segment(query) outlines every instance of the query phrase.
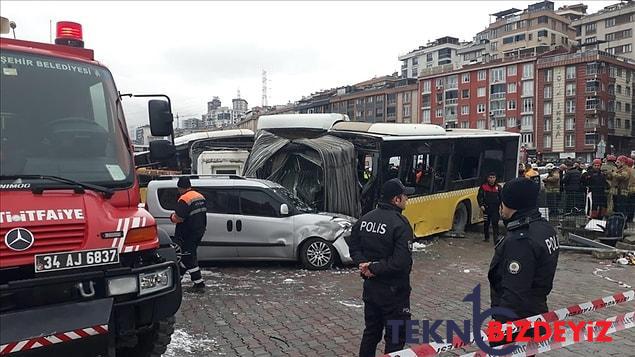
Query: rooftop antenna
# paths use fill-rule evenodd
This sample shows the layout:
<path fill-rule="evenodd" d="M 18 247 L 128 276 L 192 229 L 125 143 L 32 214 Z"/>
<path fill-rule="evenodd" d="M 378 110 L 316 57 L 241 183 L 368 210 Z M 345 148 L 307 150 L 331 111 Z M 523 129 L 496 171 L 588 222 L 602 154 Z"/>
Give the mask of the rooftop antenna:
<path fill-rule="evenodd" d="M 237 98 L 240 99 L 241 97 L 240 93 L 240 89 L 238 89 L 237 92 Z"/>
<path fill-rule="evenodd" d="M 263 108 L 267 106 L 268 106 L 267 93 L 267 74 L 266 70 L 263 70 L 262 75 L 262 102 L 261 104 Z"/>

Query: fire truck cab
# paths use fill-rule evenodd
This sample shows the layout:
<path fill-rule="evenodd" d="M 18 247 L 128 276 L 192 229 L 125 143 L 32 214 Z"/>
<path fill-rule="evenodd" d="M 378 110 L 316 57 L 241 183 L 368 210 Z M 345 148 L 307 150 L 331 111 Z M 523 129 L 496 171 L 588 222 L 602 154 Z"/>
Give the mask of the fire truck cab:
<path fill-rule="evenodd" d="M 139 205 L 139 184 L 133 161 L 133 147 L 127 132 L 120 97 L 109 70 L 94 59 L 93 51 L 83 48 L 81 24 L 69 22 L 59 22 L 55 44 L 32 42 L 4 37 L 0 38 L 0 297 L 0 356 L 40 353 L 50 356 L 79 356 L 90 350 L 89 355 L 158 356 L 165 352 L 173 330 L 174 316 L 181 304 L 181 287 L 177 256 L 168 235 L 158 229 L 152 216 Z M 153 135 L 166 136 L 172 135 L 172 117 L 168 100 L 151 100 L 149 107 Z M 151 149 L 156 159 L 168 158 L 175 151 L 169 142 L 158 142 Z M 2 18 L 2 28 L 6 34 L 7 20 Z"/>

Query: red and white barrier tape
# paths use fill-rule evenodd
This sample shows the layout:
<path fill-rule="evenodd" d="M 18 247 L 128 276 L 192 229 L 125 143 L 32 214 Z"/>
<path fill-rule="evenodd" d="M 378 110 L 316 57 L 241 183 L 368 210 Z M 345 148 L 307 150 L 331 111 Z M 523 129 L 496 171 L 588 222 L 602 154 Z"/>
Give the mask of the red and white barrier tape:
<path fill-rule="evenodd" d="M 585 328 L 580 334 L 577 342 L 574 336 L 574 332 L 569 328 L 564 336 L 564 341 L 555 342 L 553 338 L 539 343 L 532 342 L 528 343 L 519 343 L 518 346 L 512 353 L 505 355 L 505 357 L 525 357 L 543 353 L 559 349 L 571 345 L 587 341 L 590 337 L 594 341 L 598 336 L 601 329 L 596 323 L 590 336 Z M 635 312 L 630 312 L 625 314 L 620 315 L 609 318 L 603 321 L 612 322 L 611 327 L 603 334 L 609 335 L 619 331 L 635 327 Z M 500 355 L 494 355 L 480 351 L 462 355 L 459 357 L 500 357 Z M 504 345 L 499 348 L 504 348 Z"/>
<path fill-rule="evenodd" d="M 33 349 L 54 344 L 61 343 L 97 335 L 106 334 L 108 333 L 108 325 L 96 325 L 98 326 L 89 327 L 42 337 L 38 337 L 22 341 L 5 344 L 0 346 L 0 356 L 4 356 L 12 353 L 30 350 Z"/>
<path fill-rule="evenodd" d="M 619 304 L 635 300 L 635 290 L 631 290 L 602 298 L 556 310 L 508 323 L 503 325 L 502 329 L 505 330 L 507 326 L 512 326 L 513 333 L 519 329 L 514 324 L 518 322 L 531 322 L 540 321 L 551 322 L 565 319 L 569 317 L 583 314 Z M 473 344 L 475 341 L 473 332 L 471 332 L 469 341 L 463 341 L 455 335 L 451 343 L 446 342 L 442 343 L 433 342 L 416 346 L 396 352 L 385 355 L 385 357 L 407 357 L 414 356 L 418 357 L 433 356 L 439 353 L 444 352 L 463 347 Z M 483 341 L 487 342 L 488 338 L 485 331 L 480 331 Z"/>

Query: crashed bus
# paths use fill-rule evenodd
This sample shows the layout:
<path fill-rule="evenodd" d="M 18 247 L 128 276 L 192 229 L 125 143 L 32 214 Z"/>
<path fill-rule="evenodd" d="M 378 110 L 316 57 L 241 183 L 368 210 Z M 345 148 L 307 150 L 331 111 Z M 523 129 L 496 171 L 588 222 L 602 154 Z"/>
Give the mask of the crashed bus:
<path fill-rule="evenodd" d="M 295 192 L 309 191 L 321 194 L 313 203 L 324 203 L 315 209 L 325 209 L 357 217 L 373 209 L 380 198 L 382 183 L 397 176 L 406 186 L 416 188 L 404 212 L 409 219 L 418 238 L 450 231 L 462 233 L 467 225 L 479 222 L 483 219 L 476 197 L 478 188 L 489 172 L 495 172 L 501 181 L 511 180 L 516 174 L 520 141 L 520 135 L 512 132 L 465 129 L 445 129 L 437 125 L 351 122 L 346 116 L 336 117 L 332 114 L 311 118 L 296 114 L 294 118 L 273 116 L 261 118 L 252 153 L 247 162 L 245 174 L 276 181 Z M 312 162 L 293 166 L 288 163 L 303 160 Z M 311 150 L 323 155 L 308 155 Z M 339 153 L 340 162 L 333 153 Z"/>

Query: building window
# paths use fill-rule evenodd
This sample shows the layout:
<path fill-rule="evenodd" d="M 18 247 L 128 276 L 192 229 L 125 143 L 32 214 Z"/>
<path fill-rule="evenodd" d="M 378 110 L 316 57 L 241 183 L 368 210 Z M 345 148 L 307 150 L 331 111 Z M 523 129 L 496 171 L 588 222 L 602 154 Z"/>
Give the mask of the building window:
<path fill-rule="evenodd" d="M 567 100 L 566 103 L 566 113 L 575 113 L 575 100 Z"/>
<path fill-rule="evenodd" d="M 507 119 L 508 123 L 508 125 L 507 123 L 508 128 L 516 128 L 517 126 L 517 119 L 515 117 L 511 117 Z"/>
<path fill-rule="evenodd" d="M 543 37 L 548 37 L 548 31 L 546 30 L 539 30 L 537 33 L 537 35 L 539 40 Z"/>
<path fill-rule="evenodd" d="M 430 109 L 425 109 L 427 110 L 423 110 L 422 115 L 422 119 L 423 123 L 429 123 L 431 122 L 430 113 Z"/>
<path fill-rule="evenodd" d="M 436 111 L 436 115 L 434 115 L 438 118 L 443 117 L 443 108 L 437 108 Z"/>
<path fill-rule="evenodd" d="M 620 118 L 616 118 L 615 123 L 616 123 L 616 127 L 617 129 L 621 129 L 622 127 L 621 123 L 621 119 Z"/>
<path fill-rule="evenodd" d="M 444 79 L 445 78 L 437 78 L 436 81 L 436 88 L 441 88 L 443 87 Z"/>
<path fill-rule="evenodd" d="M 411 113 L 411 105 L 404 105 L 403 108 L 403 116 L 406 117 L 410 117 Z"/>
<path fill-rule="evenodd" d="M 543 94 L 545 99 L 550 98 L 552 98 L 552 87 L 550 86 L 545 86 L 544 89 L 544 94 Z"/>
<path fill-rule="evenodd" d="M 622 110 L 622 103 L 618 101 L 617 103 L 616 101 L 616 110 L 614 111 L 618 112 L 621 112 Z"/>
<path fill-rule="evenodd" d="M 469 83 L 470 81 L 470 73 L 464 73 L 462 76 L 462 83 Z"/>
<path fill-rule="evenodd" d="M 521 138 L 522 144 L 528 147 L 532 147 L 533 145 L 533 134 L 531 133 L 523 133 L 521 136 Z"/>
<path fill-rule="evenodd" d="M 569 131 L 575 130 L 575 118 L 573 117 L 569 117 L 565 118 L 565 130 L 571 130 Z"/>
<path fill-rule="evenodd" d="M 552 69 L 548 69 L 544 71 L 544 78 L 545 82 L 551 82 L 552 80 L 553 73 Z"/>
<path fill-rule="evenodd" d="M 469 122 L 467 121 L 462 122 L 460 124 L 460 128 L 469 128 Z"/>
<path fill-rule="evenodd" d="M 462 98 L 469 98 L 469 89 L 465 89 L 463 90 L 462 91 Z"/>
<path fill-rule="evenodd" d="M 615 92 L 618 94 L 622 94 L 622 86 L 618 84 L 618 85 L 615 86 Z"/>
<path fill-rule="evenodd" d="M 484 70 L 479 70 L 478 73 L 478 81 L 482 81 L 486 79 L 486 71 Z"/>
<path fill-rule="evenodd" d="M 566 96 L 575 96 L 576 92 L 576 87 L 575 83 L 567 83 L 566 86 Z"/>
<path fill-rule="evenodd" d="M 477 113 L 485 113 L 485 104 L 477 104 Z"/>
<path fill-rule="evenodd" d="M 626 113 L 630 113 L 631 111 L 631 104 L 627 103 L 625 103 L 624 106 L 624 110 Z"/>
<path fill-rule="evenodd" d="M 470 114 L 469 113 L 469 107 L 468 105 L 464 105 L 463 107 L 462 105 L 461 114 L 464 115 Z"/>
<path fill-rule="evenodd" d="M 533 98 L 524 98 L 523 101 L 523 113 L 532 113 L 533 111 Z"/>
<path fill-rule="evenodd" d="M 482 119 L 477 121 L 477 128 L 480 129 L 485 129 L 486 124 L 485 120 Z"/>
<path fill-rule="evenodd" d="M 411 70 L 411 77 L 417 77 L 419 73 L 418 72 L 418 67 L 413 67 Z"/>
<path fill-rule="evenodd" d="M 547 117 L 544 121 L 544 131 L 548 131 L 546 132 L 552 131 L 552 122 L 551 118 Z"/>
<path fill-rule="evenodd" d="M 566 69 L 566 79 L 575 79 L 576 77 L 576 70 L 575 66 L 567 66 Z"/>
<path fill-rule="evenodd" d="M 485 97 L 486 93 L 486 89 L 485 87 L 481 87 L 477 89 L 477 96 L 480 97 Z"/>
<path fill-rule="evenodd" d="M 589 35 L 590 34 L 594 34 L 596 31 L 596 23 L 590 23 L 585 25 L 585 34 Z"/>
<path fill-rule="evenodd" d="M 507 103 L 507 110 L 516 110 L 517 106 L 516 105 L 516 101 L 514 100 L 508 100 Z"/>
<path fill-rule="evenodd" d="M 616 25 L 616 19 L 614 16 L 613 18 L 609 18 L 605 20 L 605 27 L 607 28 L 612 27 Z"/>
<path fill-rule="evenodd" d="M 514 42 L 514 37 L 512 36 L 507 37 L 503 38 L 502 43 L 505 44 L 509 44 Z"/>
<path fill-rule="evenodd" d="M 593 43 L 597 41 L 597 38 L 594 36 L 586 38 L 585 37 L 584 43 L 589 44 L 589 43 Z"/>
<path fill-rule="evenodd" d="M 373 101 L 373 97 L 367 97 L 366 99 L 366 103 L 372 103 Z"/>
<path fill-rule="evenodd" d="M 528 63 L 523 65 L 523 73 L 522 78 L 525 79 L 532 79 L 533 77 L 533 70 L 534 68 L 533 63 Z"/>
<path fill-rule="evenodd" d="M 430 80 L 426 80 L 424 81 L 423 82 L 423 93 L 430 93 L 431 91 L 431 82 Z"/>
<path fill-rule="evenodd" d="M 524 129 L 532 129 L 533 127 L 533 116 L 529 115 L 530 116 L 522 116 L 521 119 L 521 127 Z"/>
<path fill-rule="evenodd" d="M 551 148 L 552 144 L 552 139 L 551 135 L 544 135 L 543 138 L 543 147 L 547 148 Z"/>
<path fill-rule="evenodd" d="M 517 74 L 517 67 L 514 65 L 507 67 L 507 76 L 516 76 Z"/>
<path fill-rule="evenodd" d="M 433 55 L 432 53 L 428 53 L 426 56 L 426 61 L 428 62 L 432 62 L 433 60 Z"/>
<path fill-rule="evenodd" d="M 497 43 L 498 42 L 494 41 L 490 43 L 490 49 L 493 51 L 497 51 Z"/>
<path fill-rule="evenodd" d="M 570 133 L 565 135 L 565 146 L 571 148 L 575 146 L 575 134 Z"/>
<path fill-rule="evenodd" d="M 533 96 L 534 85 L 533 81 L 523 81 L 522 83 L 523 85 L 522 96 Z"/>
<path fill-rule="evenodd" d="M 355 113 L 355 117 L 357 118 L 361 118 L 363 114 L 364 113 L 360 110 L 357 110 Z"/>
<path fill-rule="evenodd" d="M 517 86 L 516 83 L 508 83 L 507 92 L 510 93 L 516 93 L 517 89 L 516 90 Z"/>
<path fill-rule="evenodd" d="M 552 113 L 552 102 L 548 101 L 550 102 L 544 102 L 544 115 L 551 115 Z"/>
<path fill-rule="evenodd" d="M 409 103 L 410 103 L 411 99 L 411 93 L 409 92 L 405 92 L 403 93 L 402 94 L 402 99 L 404 104 Z M 380 98 L 379 96 L 378 98 Z"/>
<path fill-rule="evenodd" d="M 490 82 L 492 83 L 505 81 L 505 68 L 495 68 L 490 71 Z"/>
<path fill-rule="evenodd" d="M 595 145 L 596 143 L 596 134 L 591 132 L 589 133 L 585 133 L 585 145 Z"/>

